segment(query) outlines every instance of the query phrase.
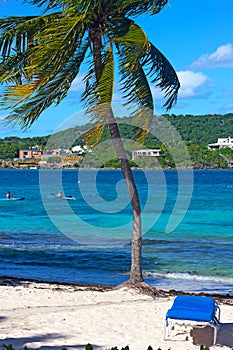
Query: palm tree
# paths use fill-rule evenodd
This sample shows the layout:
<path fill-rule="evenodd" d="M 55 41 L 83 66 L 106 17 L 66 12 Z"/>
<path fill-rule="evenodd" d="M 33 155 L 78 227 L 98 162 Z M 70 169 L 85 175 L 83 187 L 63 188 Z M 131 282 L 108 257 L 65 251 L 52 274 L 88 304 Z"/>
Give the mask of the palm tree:
<path fill-rule="evenodd" d="M 142 240 L 141 231 L 140 203 L 132 172 L 130 168 L 118 127 L 112 108 L 112 99 L 115 80 L 114 75 L 115 65 L 118 64 L 122 91 L 127 103 L 136 102 L 138 107 L 137 114 L 145 107 L 148 120 L 153 114 L 153 100 L 147 76 L 151 78 L 151 83 L 156 85 L 165 95 L 165 108 L 170 109 L 176 100 L 179 87 L 179 82 L 173 67 L 163 55 L 148 39 L 142 28 L 135 23 L 132 18 L 141 14 L 155 15 L 167 4 L 167 0 L 32 0 L 31 3 L 43 9 L 43 14 L 38 16 L 8 17 L 0 20 L 0 48 L 1 52 L 0 71 L 0 81 L 6 86 L 0 102 L 2 106 L 11 109 L 6 121 L 19 124 L 21 128 L 25 129 L 31 126 L 44 110 L 53 104 L 59 104 L 67 94 L 71 84 L 80 71 L 80 67 L 83 62 L 87 62 L 88 68 L 85 77 L 85 90 L 82 97 L 90 117 L 98 122 L 96 128 L 89 136 L 94 136 L 96 144 L 101 138 L 104 126 L 108 125 L 111 136 L 127 186 L 132 206 L 133 215 L 132 234 L 132 256 L 131 273 L 129 282 L 134 283 L 143 282 L 141 263 Z M 146 135 L 144 129 L 139 137 Z"/>

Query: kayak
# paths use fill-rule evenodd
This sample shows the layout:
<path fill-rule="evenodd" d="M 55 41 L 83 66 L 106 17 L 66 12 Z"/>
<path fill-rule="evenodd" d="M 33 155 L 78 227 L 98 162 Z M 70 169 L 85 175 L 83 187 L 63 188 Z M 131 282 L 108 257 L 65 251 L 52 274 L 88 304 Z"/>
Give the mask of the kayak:
<path fill-rule="evenodd" d="M 52 196 L 48 196 L 46 197 L 51 199 L 66 200 L 76 200 L 76 198 L 72 196 L 67 196 L 59 197 L 55 195 L 50 195 Z"/>
<path fill-rule="evenodd" d="M 76 200 L 76 198 L 72 196 L 64 196 L 66 197 L 62 197 L 62 199 L 69 200 Z"/>
<path fill-rule="evenodd" d="M 72 196 L 66 196 L 59 198 L 58 196 L 57 199 L 70 200 L 76 200 L 76 198 Z"/>
<path fill-rule="evenodd" d="M 0 198 L 0 200 L 2 200 L 5 201 L 3 200 L 8 201 L 16 201 L 25 200 L 25 198 L 23 197 L 13 197 L 11 198 Z"/>

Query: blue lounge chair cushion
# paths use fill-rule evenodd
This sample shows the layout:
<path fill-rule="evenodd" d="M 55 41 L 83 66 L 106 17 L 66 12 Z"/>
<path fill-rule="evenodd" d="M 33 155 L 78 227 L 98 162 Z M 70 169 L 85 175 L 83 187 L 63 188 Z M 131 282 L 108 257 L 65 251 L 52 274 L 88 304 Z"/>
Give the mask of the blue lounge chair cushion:
<path fill-rule="evenodd" d="M 199 310 L 184 308 L 173 308 L 167 311 L 167 318 L 185 320 L 197 321 L 204 322 L 209 322 L 213 319 L 214 315 L 212 311 L 208 312 L 205 311 L 207 310 Z"/>
<path fill-rule="evenodd" d="M 170 318 L 173 319 L 191 320 L 196 321 L 209 322 L 214 319 L 215 314 L 216 310 L 215 300 L 209 297 L 187 296 L 177 296 L 175 299 L 171 309 L 169 309 L 166 315 L 166 319 Z"/>
<path fill-rule="evenodd" d="M 182 307 L 193 308 L 197 309 L 198 308 L 203 309 L 201 308 L 214 309 L 215 307 L 215 302 L 214 298 L 209 297 L 189 296 L 185 296 L 180 295 L 175 298 L 173 305 L 175 307 Z"/>

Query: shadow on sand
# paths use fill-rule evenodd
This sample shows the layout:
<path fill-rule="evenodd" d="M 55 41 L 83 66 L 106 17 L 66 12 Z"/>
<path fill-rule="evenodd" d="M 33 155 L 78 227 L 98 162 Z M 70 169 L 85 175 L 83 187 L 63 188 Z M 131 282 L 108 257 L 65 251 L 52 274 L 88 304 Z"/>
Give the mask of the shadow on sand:
<path fill-rule="evenodd" d="M 194 327 L 191 332 L 191 335 L 193 339 L 193 344 L 195 345 L 199 345 L 212 346 L 213 344 L 213 328 L 208 326 L 201 328 L 196 328 Z M 233 347 L 233 323 L 221 323 L 217 334 L 217 338 L 216 345 L 222 346 L 226 346 L 230 348 Z"/>
<path fill-rule="evenodd" d="M 58 346 L 54 345 L 43 345 L 41 346 L 38 344 L 38 347 L 35 343 L 43 343 L 49 343 L 50 340 L 54 340 L 56 339 L 63 338 L 61 335 L 57 334 L 46 334 L 44 335 L 32 337 L 13 338 L 9 338 L 1 339 L 0 342 L 0 349 L 4 349 L 3 344 L 7 345 L 12 344 L 13 348 L 16 350 L 23 350 L 26 345 L 29 349 L 37 347 L 36 348 L 36 350 L 61 350 L 65 348 L 69 350 L 85 349 L 87 344 L 68 344 L 67 340 L 66 344 L 62 344 Z M 101 348 L 101 346 L 95 345 L 93 345 L 94 349 L 97 350 Z"/>

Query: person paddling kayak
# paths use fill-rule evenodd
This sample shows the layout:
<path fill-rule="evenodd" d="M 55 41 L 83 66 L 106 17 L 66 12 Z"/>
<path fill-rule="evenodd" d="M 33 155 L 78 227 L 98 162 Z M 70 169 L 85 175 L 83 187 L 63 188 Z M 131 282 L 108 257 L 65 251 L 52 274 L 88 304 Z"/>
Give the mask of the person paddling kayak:
<path fill-rule="evenodd" d="M 61 191 L 59 191 L 56 196 L 59 198 L 63 198 L 63 195 Z"/>

